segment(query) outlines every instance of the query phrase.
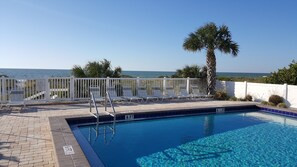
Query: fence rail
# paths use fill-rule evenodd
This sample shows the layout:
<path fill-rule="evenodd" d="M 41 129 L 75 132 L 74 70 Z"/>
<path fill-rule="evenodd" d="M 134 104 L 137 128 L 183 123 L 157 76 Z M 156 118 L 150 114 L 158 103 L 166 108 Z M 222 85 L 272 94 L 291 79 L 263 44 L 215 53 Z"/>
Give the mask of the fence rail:
<path fill-rule="evenodd" d="M 179 90 L 180 86 L 186 87 L 188 92 L 191 93 L 191 84 L 199 87 L 201 93 L 206 93 L 206 84 L 203 80 L 195 78 L 85 78 L 63 77 L 46 78 L 28 79 L 24 79 L 10 78 L 0 77 L 0 102 L 3 103 L 9 101 L 9 94 L 11 90 L 24 90 L 24 97 L 26 101 L 36 103 L 40 102 L 61 101 L 69 101 L 89 99 L 90 98 L 89 91 L 89 87 L 99 87 L 101 91 L 102 96 L 105 96 L 105 92 L 107 87 L 115 87 L 117 92 L 118 96 L 122 96 L 122 88 L 127 86 L 132 88 L 134 95 L 137 95 L 137 87 L 146 87 L 148 94 L 151 94 L 152 87 L 159 87 L 162 91 L 166 89 L 166 87 L 173 87 L 176 92 L 180 91 Z"/>

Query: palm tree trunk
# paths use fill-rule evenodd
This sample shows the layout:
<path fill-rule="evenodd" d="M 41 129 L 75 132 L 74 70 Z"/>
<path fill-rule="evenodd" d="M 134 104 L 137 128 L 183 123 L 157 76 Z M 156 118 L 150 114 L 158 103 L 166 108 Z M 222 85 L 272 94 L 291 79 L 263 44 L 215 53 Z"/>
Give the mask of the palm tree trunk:
<path fill-rule="evenodd" d="M 213 95 L 215 94 L 216 78 L 216 59 L 215 55 L 214 50 L 208 49 L 207 52 L 206 60 L 207 66 L 207 91 L 209 95 Z"/>

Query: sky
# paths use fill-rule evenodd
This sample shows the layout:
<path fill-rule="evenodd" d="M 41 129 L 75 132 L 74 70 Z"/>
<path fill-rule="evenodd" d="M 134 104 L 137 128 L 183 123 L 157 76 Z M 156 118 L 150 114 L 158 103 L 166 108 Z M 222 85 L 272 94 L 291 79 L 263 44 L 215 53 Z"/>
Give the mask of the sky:
<path fill-rule="evenodd" d="M 97 61 L 105 59 L 111 61 L 113 67 L 119 66 L 124 70 L 147 71 L 174 71 L 188 65 L 197 65 L 202 66 L 206 64 L 206 51 L 192 53 L 184 50 L 182 46 L 185 39 L 188 35 L 207 23 L 212 22 L 218 25 L 227 25 L 232 34 L 232 40 L 238 43 L 240 52 L 237 57 L 217 52 L 217 72 L 272 72 L 289 65 L 293 59 L 297 60 L 297 1 L 293 0 L 210 0 L 88 0 L 84 1 L 80 0 L 0 0 L 0 68 L 59 69 L 70 69 L 75 65 L 83 66 L 89 61 Z"/>

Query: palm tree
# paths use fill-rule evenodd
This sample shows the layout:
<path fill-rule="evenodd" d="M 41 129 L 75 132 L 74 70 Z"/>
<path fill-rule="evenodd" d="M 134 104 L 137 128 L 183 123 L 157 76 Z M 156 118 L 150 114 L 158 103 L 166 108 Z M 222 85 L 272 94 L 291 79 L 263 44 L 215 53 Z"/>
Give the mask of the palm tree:
<path fill-rule="evenodd" d="M 186 77 L 195 78 L 206 78 L 206 68 L 205 66 L 201 67 L 200 67 L 197 65 L 190 65 L 192 66 L 187 65 L 182 69 L 177 69 L 174 75 L 172 75 L 172 78 L 188 78 Z"/>
<path fill-rule="evenodd" d="M 196 32 L 190 33 L 188 37 L 185 40 L 183 44 L 183 48 L 190 51 L 195 52 L 203 50 L 201 49 L 206 49 L 207 53 L 206 57 L 207 75 L 207 81 L 208 89 L 207 87 L 208 94 L 212 94 L 212 96 L 215 92 L 216 78 L 216 61 L 215 50 L 219 49 L 218 50 L 224 53 L 230 53 L 234 56 L 238 56 L 237 55 L 239 51 L 239 46 L 236 42 L 232 41 L 231 34 L 227 26 L 225 25 L 218 27 L 213 23 L 209 23 L 197 29 Z"/>
<path fill-rule="evenodd" d="M 108 77 L 116 78 L 120 78 L 122 70 L 121 67 L 115 67 L 114 70 L 112 69 L 111 62 L 105 59 L 101 60 L 103 61 L 91 61 L 86 64 L 84 68 L 80 67 L 82 66 L 75 65 L 72 69 L 72 75 L 75 75 L 73 76 L 83 78 L 86 77 L 105 78 Z"/>

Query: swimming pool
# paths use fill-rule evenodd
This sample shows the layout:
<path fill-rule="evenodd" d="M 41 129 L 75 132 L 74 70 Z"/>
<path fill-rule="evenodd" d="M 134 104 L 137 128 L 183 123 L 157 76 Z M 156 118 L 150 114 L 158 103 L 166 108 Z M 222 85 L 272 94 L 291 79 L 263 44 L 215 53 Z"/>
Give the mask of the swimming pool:
<path fill-rule="evenodd" d="M 113 124 L 104 124 L 97 127 L 94 124 L 77 126 L 74 130 L 74 134 L 81 134 L 79 141 L 91 165 L 96 166 L 98 158 L 106 166 L 211 166 L 292 166 L 296 165 L 297 159 L 297 120 L 290 118 L 262 112 L 261 110 L 245 112 L 222 114 L 213 114 L 177 117 L 172 118 L 122 122 Z"/>

